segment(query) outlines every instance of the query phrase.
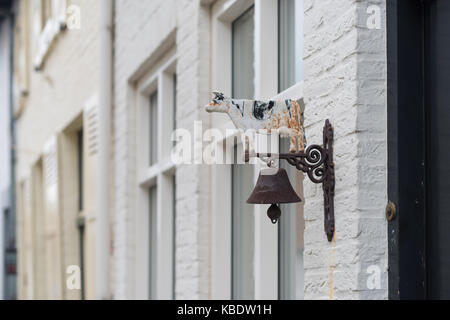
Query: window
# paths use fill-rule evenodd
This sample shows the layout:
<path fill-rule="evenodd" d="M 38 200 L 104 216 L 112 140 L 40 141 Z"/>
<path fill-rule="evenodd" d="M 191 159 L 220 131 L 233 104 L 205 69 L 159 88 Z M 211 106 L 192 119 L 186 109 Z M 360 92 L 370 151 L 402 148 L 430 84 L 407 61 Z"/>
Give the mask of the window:
<path fill-rule="evenodd" d="M 278 294 L 277 230 L 266 217 L 267 206 L 246 205 L 246 201 L 252 190 L 261 165 L 217 165 L 212 168 L 212 246 L 211 259 L 212 299 L 276 299 Z M 252 1 L 232 0 L 219 0 L 212 6 L 212 88 L 220 90 L 226 95 L 236 98 L 259 99 L 272 97 L 277 94 L 278 85 L 277 72 L 277 0 Z M 232 143 L 226 143 L 237 136 L 225 131 L 235 127 L 225 114 L 211 114 L 211 126 L 222 131 L 226 138 L 218 144 L 225 147 L 226 157 L 235 150 L 242 152 L 243 148 L 239 144 L 228 150 Z"/>
<path fill-rule="evenodd" d="M 83 131 L 82 129 L 77 132 L 77 154 L 78 176 L 78 208 L 81 213 L 83 210 L 83 146 L 84 148 L 83 139 Z"/>
<path fill-rule="evenodd" d="M 279 91 L 283 91 L 280 95 L 286 98 L 298 98 L 303 76 L 302 48 L 303 44 L 303 0 L 278 0 L 278 10 L 279 16 L 278 23 L 279 45 L 279 66 L 278 71 Z M 303 237 L 304 231 L 303 202 L 295 204 L 281 205 L 282 213 L 279 224 L 279 280 L 279 299 L 303 299 Z M 303 201 L 302 189 L 303 173 L 281 160 L 280 166 L 286 169 L 291 183 Z M 280 139 L 280 152 L 289 152 L 289 139 Z"/>
<path fill-rule="evenodd" d="M 303 269 L 301 263 L 303 241 L 302 206 L 289 206 L 283 209 L 293 213 L 285 215 L 292 219 L 280 221 L 280 227 L 273 226 L 265 214 L 269 206 L 259 205 L 246 207 L 245 202 L 252 190 L 257 176 L 264 165 L 260 164 L 252 166 L 215 166 L 212 171 L 212 184 L 214 188 L 212 194 L 213 213 L 212 218 L 212 238 L 214 250 L 211 254 L 212 266 L 212 298 L 217 299 L 225 299 L 242 297 L 260 299 L 288 299 L 301 298 Z M 269 0 L 259 1 L 219 0 L 212 6 L 212 88 L 234 98 L 285 99 L 302 99 L 302 93 L 303 0 Z M 221 130 L 226 134 L 225 129 L 235 127 L 225 114 L 211 114 L 211 126 Z M 297 184 L 296 191 L 301 195 L 302 174 L 289 169 L 291 182 Z M 259 152 L 268 152 L 264 142 L 270 138 L 260 135 L 256 144 Z M 271 145 L 271 152 L 278 152 L 278 137 L 269 137 L 276 143 Z M 252 289 L 247 292 L 239 288 L 243 281 L 247 281 L 244 287 Z M 226 188 L 231 191 L 229 196 L 222 191 Z M 292 260 L 280 261 L 289 255 Z M 286 142 L 280 140 L 282 151 Z M 247 255 L 242 254 L 241 250 L 247 250 Z M 226 140 L 233 138 L 227 135 Z"/>
<path fill-rule="evenodd" d="M 278 73 L 279 77 L 279 91 L 283 91 L 303 80 L 303 0 L 279 0 L 279 6 L 278 32 L 279 42 L 279 69 Z"/>
<path fill-rule="evenodd" d="M 175 124 L 176 96 L 176 70 L 175 49 L 171 49 L 161 60 L 156 63 L 148 73 L 137 82 L 136 90 L 137 100 L 136 130 L 137 146 L 137 201 L 135 225 L 136 229 L 136 240 L 135 283 L 137 299 L 173 299 L 175 295 L 175 214 L 175 202 L 176 190 L 175 179 L 176 169 L 171 160 L 172 141 L 171 137 Z"/>
<path fill-rule="evenodd" d="M 150 166 L 151 166 L 157 163 L 158 151 L 157 129 L 158 119 L 158 92 L 156 91 L 150 95 L 149 102 L 149 140 L 150 144 L 149 148 L 150 154 L 149 159 L 150 157 Z"/>
<path fill-rule="evenodd" d="M 244 99 L 252 99 L 254 95 L 254 8 L 253 6 L 244 13 L 232 23 L 232 65 L 233 71 L 232 82 L 232 94 L 233 98 Z"/>
<path fill-rule="evenodd" d="M 234 164 L 232 167 L 232 258 L 232 298 L 241 300 L 254 299 L 254 232 L 253 206 L 246 203 L 247 195 L 253 190 L 253 183 L 254 169 L 252 165 Z M 235 154 L 238 154 L 238 147 L 235 147 Z"/>
<path fill-rule="evenodd" d="M 85 243 L 84 239 L 85 235 L 85 218 L 83 214 L 84 206 L 83 202 L 84 200 L 83 194 L 84 190 L 83 185 L 84 181 L 83 176 L 84 172 L 83 157 L 84 153 L 83 151 L 84 145 L 83 141 L 84 137 L 82 129 L 77 132 L 77 164 L 78 168 L 77 172 L 78 184 L 78 213 L 77 224 L 79 236 L 79 260 L 81 284 L 81 290 L 80 294 L 83 301 L 86 297 L 85 290 L 85 274 L 84 270 L 85 260 Z"/>
<path fill-rule="evenodd" d="M 40 0 L 38 3 L 38 8 L 36 8 L 35 15 L 39 22 L 34 29 L 38 37 L 36 51 L 34 54 L 34 70 L 41 70 L 52 45 L 61 31 L 65 29 L 66 25 L 66 18 L 67 0 Z"/>
<path fill-rule="evenodd" d="M 252 165 L 233 164 L 231 169 L 232 181 L 231 188 L 232 196 L 232 299 L 254 299 L 254 273 L 253 268 L 254 258 L 254 234 L 253 207 L 246 203 L 246 197 L 251 191 L 253 187 L 253 174 L 254 169 Z M 252 7 L 232 22 L 232 62 L 233 68 L 232 79 L 233 97 L 247 99 L 253 98 L 254 94 L 254 7 Z M 236 146 L 234 148 L 234 155 L 238 156 L 238 153 L 243 149 Z M 235 156 L 235 161 L 239 158 Z"/>
<path fill-rule="evenodd" d="M 304 223 L 303 210 L 304 200 L 302 192 L 303 180 L 303 173 L 299 172 L 296 168 L 284 161 L 280 161 L 280 167 L 286 169 L 291 183 L 293 187 L 302 200 L 300 203 L 288 204 L 284 204 L 280 206 L 282 213 L 279 224 L 279 299 L 288 300 L 294 300 L 303 299 L 304 280 L 303 267 L 303 237 Z M 285 139 L 280 142 L 280 152 L 285 153 L 289 153 L 289 140 Z"/>
<path fill-rule="evenodd" d="M 156 229 L 157 223 L 156 217 L 157 213 L 157 188 L 158 187 L 154 186 L 149 189 L 149 237 L 149 259 L 150 257 L 149 266 L 149 296 L 151 300 L 156 298 L 156 273 L 157 271 L 156 264 L 157 254 L 156 256 L 157 246 L 157 227 Z"/>

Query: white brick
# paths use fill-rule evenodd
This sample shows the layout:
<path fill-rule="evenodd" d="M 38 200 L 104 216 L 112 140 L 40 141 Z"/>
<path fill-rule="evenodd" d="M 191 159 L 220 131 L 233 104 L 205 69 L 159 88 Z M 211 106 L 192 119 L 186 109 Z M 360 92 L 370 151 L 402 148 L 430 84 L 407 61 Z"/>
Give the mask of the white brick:
<path fill-rule="evenodd" d="M 305 182 L 305 251 L 304 255 L 305 277 L 305 299 L 387 299 L 387 234 L 387 228 L 383 214 L 387 196 L 386 178 L 387 172 L 386 111 L 385 18 L 385 1 L 375 1 L 380 5 L 383 23 L 381 30 L 368 30 L 365 24 L 368 1 L 340 1 L 338 6 L 332 1 L 309 0 L 305 2 L 305 76 L 304 91 L 306 106 L 305 116 L 309 141 L 315 141 L 321 134 L 319 123 L 329 118 L 335 130 L 335 143 L 336 195 L 335 199 L 336 245 L 327 242 L 323 230 L 323 209 L 321 205 L 322 191 Z M 367 265 L 379 265 L 382 271 L 382 289 L 370 291 L 367 287 Z"/>
<path fill-rule="evenodd" d="M 132 229 L 135 204 L 134 194 L 125 192 L 134 189 L 135 164 L 134 159 L 135 147 L 129 146 L 134 140 L 134 107 L 127 102 L 127 84 L 131 75 L 137 71 L 143 62 L 154 53 L 167 36 L 176 29 L 177 71 L 177 125 L 192 131 L 194 121 L 203 116 L 203 112 L 196 111 L 207 102 L 209 86 L 209 42 L 201 34 L 209 31 L 209 10 L 200 6 L 200 1 L 156 0 L 151 2 L 130 0 L 116 1 L 115 75 L 115 115 L 114 119 L 116 132 L 115 141 L 115 175 L 117 183 L 115 189 L 115 233 L 116 289 L 114 293 L 116 298 L 130 296 L 133 283 L 125 274 L 132 274 L 133 256 L 127 256 L 126 252 L 134 252 L 133 234 Z M 180 299 L 196 299 L 208 297 L 208 242 L 204 241 L 207 237 L 207 208 L 204 204 L 208 191 L 205 187 L 208 174 L 207 168 L 202 166 L 182 166 L 177 169 L 176 182 L 177 187 L 176 202 L 176 297 Z M 128 224 L 130 228 L 122 228 L 122 224 Z"/>

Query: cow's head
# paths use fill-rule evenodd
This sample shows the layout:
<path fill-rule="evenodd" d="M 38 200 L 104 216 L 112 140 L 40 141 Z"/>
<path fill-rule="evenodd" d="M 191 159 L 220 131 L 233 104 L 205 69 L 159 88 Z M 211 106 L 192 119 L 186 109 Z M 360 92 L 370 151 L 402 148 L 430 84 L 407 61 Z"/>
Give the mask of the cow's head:
<path fill-rule="evenodd" d="M 210 113 L 212 112 L 227 113 L 229 112 L 230 104 L 231 99 L 224 96 L 224 94 L 219 92 L 213 92 L 213 98 L 211 102 L 207 105 L 205 106 L 205 110 Z"/>

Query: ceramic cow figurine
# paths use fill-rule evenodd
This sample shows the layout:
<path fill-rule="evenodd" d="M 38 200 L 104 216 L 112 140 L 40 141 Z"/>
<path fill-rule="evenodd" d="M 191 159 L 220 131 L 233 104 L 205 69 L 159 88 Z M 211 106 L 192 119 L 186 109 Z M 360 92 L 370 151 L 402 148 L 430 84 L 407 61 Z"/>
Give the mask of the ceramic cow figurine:
<path fill-rule="evenodd" d="M 205 108 L 207 112 L 216 112 L 228 114 L 235 126 L 239 129 L 245 131 L 253 129 L 258 132 L 264 131 L 268 133 L 276 132 L 282 137 L 290 137 L 290 152 L 304 151 L 306 142 L 303 125 L 304 119 L 304 106 L 300 107 L 299 103 L 295 100 L 277 100 L 259 101 L 251 100 L 233 99 L 226 97 L 221 92 L 213 92 L 213 99 Z"/>

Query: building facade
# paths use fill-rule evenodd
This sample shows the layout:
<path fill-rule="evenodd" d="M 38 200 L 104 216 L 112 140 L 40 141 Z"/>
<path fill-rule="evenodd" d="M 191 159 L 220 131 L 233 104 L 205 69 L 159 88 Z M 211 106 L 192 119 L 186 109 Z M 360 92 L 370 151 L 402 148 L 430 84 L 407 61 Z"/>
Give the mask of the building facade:
<path fill-rule="evenodd" d="M 97 55 L 99 43 L 98 29 L 99 6 L 97 1 L 37 1 L 19 1 L 15 27 L 14 111 L 17 131 L 16 152 L 17 208 L 18 276 L 18 297 L 22 299 L 67 299 L 94 298 L 94 262 L 95 182 L 92 177 L 97 145 L 98 71 L 99 67 Z M 67 281 L 72 272 L 82 275 L 82 282 L 75 291 Z M 82 10 L 84 16 L 82 28 L 78 15 Z"/>
<path fill-rule="evenodd" d="M 19 255 L 18 286 L 20 298 L 69 299 L 354 299 L 387 298 L 387 250 L 384 208 L 386 201 L 386 131 L 384 127 L 386 95 L 385 27 L 372 31 L 365 27 L 367 2 L 342 1 L 342 7 L 321 1 L 235 0 L 205 1 L 37 1 L 20 1 L 15 29 L 14 110 L 17 129 L 17 222 Z M 330 244 L 323 232 L 323 201 L 320 189 L 289 168 L 290 176 L 303 200 L 302 204 L 282 207 L 287 213 L 276 227 L 265 217 L 266 207 L 245 204 L 262 165 L 211 165 L 205 162 L 203 151 L 213 137 L 203 134 L 208 129 L 218 129 L 225 154 L 242 150 L 239 137 L 225 129 L 234 127 L 226 116 L 206 113 L 204 107 L 210 100 L 214 89 L 236 98 L 295 99 L 305 107 L 307 140 L 320 142 L 323 123 L 328 117 L 335 128 L 336 208 L 336 235 Z M 185 163 L 176 163 L 172 156 L 172 149 L 181 129 L 190 134 L 193 150 Z M 367 283 L 371 265 L 379 270 L 379 287 L 368 289 Z M 379 0 L 380 18 L 384 24 L 384 2 Z M 79 273 L 81 285 L 71 282 Z M 278 150 L 287 148 L 281 140 Z M 368 121 L 376 115 L 380 122 Z M 364 169 L 374 174 L 361 174 Z"/>
<path fill-rule="evenodd" d="M 444 1 L 320 0 L 31 0 L 16 2 L 12 72 L 13 86 L 12 115 L 16 130 L 14 171 L 18 253 L 17 286 L 20 299 L 376 299 L 447 296 L 450 283 L 445 252 L 447 214 L 446 197 L 446 143 L 448 120 L 446 90 L 449 49 L 446 43 L 450 8 Z M 250 205 L 246 202 L 264 165 L 260 162 L 241 163 L 244 142 L 227 115 L 204 111 L 216 91 L 237 99 L 295 99 L 304 110 L 307 145 L 322 144 L 324 121 L 329 120 L 334 129 L 335 208 L 335 232 L 330 242 L 324 232 L 324 203 L 322 185 L 313 183 L 296 169 L 280 161 L 302 202 L 281 206 L 283 214 L 277 226 L 266 217 L 267 205 Z M 288 142 L 275 135 L 259 135 L 255 146 L 259 152 L 288 152 Z M 6 52 L 1 46 L 0 66 L 4 70 Z M 1 42 L 7 29 L 1 28 Z M 225 161 L 216 164 L 211 157 Z"/>
<path fill-rule="evenodd" d="M 146 299 L 294 299 L 387 298 L 387 249 L 384 210 L 386 198 L 386 132 L 382 122 L 368 121 L 376 115 L 382 121 L 386 116 L 385 28 L 370 30 L 365 27 L 367 3 L 348 1 L 331 11 L 323 1 L 130 1 L 123 0 L 111 2 L 71 1 L 20 1 L 16 24 L 14 110 L 17 128 L 17 189 L 19 265 L 18 289 L 20 298 L 73 299 L 85 298 Z M 296 98 L 305 108 L 306 130 L 309 141 L 320 141 L 324 120 L 329 118 L 335 129 L 336 207 L 336 233 L 333 241 L 329 244 L 323 231 L 321 190 L 290 168 L 290 175 L 305 204 L 287 206 L 279 227 L 273 226 L 265 216 L 266 207 L 245 204 L 261 165 L 208 165 L 202 151 L 211 139 L 202 133 L 213 127 L 224 135 L 218 143 L 237 140 L 224 148 L 225 153 L 241 150 L 239 138 L 225 132 L 233 125 L 224 115 L 208 115 L 204 109 L 215 89 L 237 98 Z M 192 138 L 193 152 L 186 163 L 175 163 L 171 153 L 178 130 L 186 130 Z M 374 290 L 366 288 L 371 265 L 380 270 L 380 285 Z M 107 155 L 106 174 L 110 176 L 108 188 L 102 188 L 101 155 Z M 81 286 L 72 288 L 70 282 L 72 274 L 81 274 Z M 113 89 L 102 85 L 102 76 L 109 74 Z M 383 18 L 385 2 L 376 3 Z M 108 112 L 108 91 L 112 103 Z M 107 208 L 103 216 L 98 208 Z M 373 173 L 361 175 L 363 169 Z"/>
<path fill-rule="evenodd" d="M 153 1 L 149 2 L 115 1 L 114 110 L 115 189 L 114 198 L 114 298 L 246 299 L 383 299 L 387 298 L 387 228 L 384 210 L 387 200 L 386 173 L 386 60 L 385 1 L 358 2 L 344 1 L 338 5 L 331 1 Z M 236 98 L 295 98 L 305 105 L 306 131 L 309 143 L 320 142 L 323 123 L 328 117 L 335 128 L 336 208 L 336 235 L 329 244 L 323 231 L 323 200 L 320 187 L 291 173 L 291 181 L 296 180 L 297 190 L 303 189 L 304 206 L 287 207 L 292 217 L 281 218 L 279 230 L 265 217 L 265 207 L 245 205 L 260 167 L 236 165 L 206 165 L 193 147 L 192 164 L 175 165 L 170 161 L 171 133 L 173 128 L 190 130 L 193 141 L 205 139 L 198 127 L 224 129 L 233 127 L 227 116 L 205 114 L 203 106 L 208 103 L 214 89 Z M 379 8 L 379 29 L 369 29 L 367 23 L 370 17 L 366 10 L 371 4 Z M 379 272 L 379 285 L 369 289 L 367 285 L 373 267 Z"/>
<path fill-rule="evenodd" d="M 0 282 L 0 299 L 13 299 L 16 297 L 15 288 L 15 267 L 16 263 L 15 258 L 14 225 L 13 217 L 14 213 L 12 186 L 12 182 L 13 176 L 11 167 L 12 149 L 11 92 L 11 80 L 12 34 L 13 16 L 12 3 L 8 1 L 0 5 L 0 120 L 0 192 Z"/>

